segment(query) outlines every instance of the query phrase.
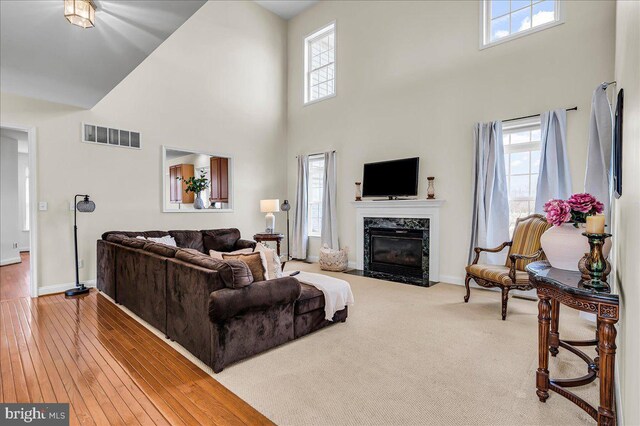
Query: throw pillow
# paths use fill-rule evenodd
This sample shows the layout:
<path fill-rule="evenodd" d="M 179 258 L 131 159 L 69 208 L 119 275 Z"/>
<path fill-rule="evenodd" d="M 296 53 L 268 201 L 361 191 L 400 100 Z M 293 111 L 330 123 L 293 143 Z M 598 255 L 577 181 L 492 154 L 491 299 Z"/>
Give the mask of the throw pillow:
<path fill-rule="evenodd" d="M 223 253 L 222 256 L 224 260 L 228 260 L 233 259 L 242 261 L 248 266 L 251 273 L 255 282 L 264 281 L 267 274 L 266 272 L 266 268 L 263 263 L 262 259 L 262 255 L 259 253 L 239 254 L 235 254 Z"/>
<path fill-rule="evenodd" d="M 257 243 L 254 252 L 259 252 L 264 253 L 266 263 L 267 275 L 266 279 L 274 279 L 283 277 L 281 262 L 276 250 L 268 248 L 263 243 Z"/>
<path fill-rule="evenodd" d="M 150 241 L 163 244 L 174 247 L 177 247 L 177 244 L 175 240 L 172 236 L 168 235 L 165 236 L 156 238 L 152 237 L 148 237 L 147 240 Z"/>
<path fill-rule="evenodd" d="M 223 260 L 223 254 L 248 254 L 253 252 L 253 250 L 249 248 L 245 249 L 242 249 L 231 252 L 224 252 L 212 250 L 209 250 L 209 254 L 212 258 L 216 259 Z"/>

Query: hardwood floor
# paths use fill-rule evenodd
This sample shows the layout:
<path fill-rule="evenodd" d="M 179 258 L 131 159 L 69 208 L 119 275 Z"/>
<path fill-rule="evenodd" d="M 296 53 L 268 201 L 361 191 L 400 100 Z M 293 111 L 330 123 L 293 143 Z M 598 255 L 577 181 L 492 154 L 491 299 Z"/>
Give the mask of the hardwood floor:
<path fill-rule="evenodd" d="M 29 252 L 21 252 L 20 256 L 23 262 L 0 267 L 0 301 L 22 297 L 30 297 L 30 257 Z"/>
<path fill-rule="evenodd" d="M 224 387 L 93 289 L 88 295 L 70 299 L 61 294 L 34 298 L 16 298 L 0 301 L 0 402 L 70 402 L 71 424 L 213 424 L 217 425 L 254 424 L 272 424 L 269 420 Z"/>

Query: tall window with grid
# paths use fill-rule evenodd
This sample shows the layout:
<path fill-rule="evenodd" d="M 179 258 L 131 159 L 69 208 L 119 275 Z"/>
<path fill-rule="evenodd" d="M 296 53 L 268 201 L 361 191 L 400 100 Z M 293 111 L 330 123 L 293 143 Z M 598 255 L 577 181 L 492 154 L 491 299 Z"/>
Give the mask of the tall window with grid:
<path fill-rule="evenodd" d="M 323 188 L 324 184 L 324 155 L 315 155 L 309 157 L 308 205 L 308 235 L 317 237 L 321 236 L 322 216 Z"/>
<path fill-rule="evenodd" d="M 482 45 L 486 46 L 520 36 L 524 34 L 540 30 L 562 23 L 562 0 L 483 0 L 483 24 Z"/>
<path fill-rule="evenodd" d="M 335 94 L 335 23 L 332 23 L 310 35 L 305 40 L 305 104 L 313 102 L 336 95 Z"/>
<path fill-rule="evenodd" d="M 503 124 L 503 136 L 505 160 L 505 165 L 507 180 L 510 217 L 510 231 L 512 234 L 517 218 L 530 215 L 534 212 L 537 183 L 539 170 L 541 145 L 540 140 L 540 123 L 539 118 L 534 120 L 523 120 Z"/>

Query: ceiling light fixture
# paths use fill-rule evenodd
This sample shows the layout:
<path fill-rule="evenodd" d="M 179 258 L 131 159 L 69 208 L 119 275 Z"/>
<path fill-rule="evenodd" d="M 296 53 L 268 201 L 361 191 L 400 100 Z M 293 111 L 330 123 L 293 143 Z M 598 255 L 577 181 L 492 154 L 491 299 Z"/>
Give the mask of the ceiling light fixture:
<path fill-rule="evenodd" d="M 64 14 L 66 19 L 72 24 L 84 28 L 90 28 L 94 27 L 95 19 L 95 4 L 90 0 L 64 0 Z"/>

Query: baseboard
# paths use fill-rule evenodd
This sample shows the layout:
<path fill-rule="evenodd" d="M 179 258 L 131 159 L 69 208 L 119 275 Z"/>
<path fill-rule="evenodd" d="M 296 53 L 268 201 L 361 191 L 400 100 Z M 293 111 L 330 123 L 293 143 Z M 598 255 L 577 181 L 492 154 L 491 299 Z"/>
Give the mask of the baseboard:
<path fill-rule="evenodd" d="M 317 256 L 309 256 L 306 260 L 312 263 L 318 263 L 319 261 L 319 257 Z M 356 262 L 354 261 L 349 261 L 348 263 L 348 267 L 351 269 L 356 269 Z"/>
<path fill-rule="evenodd" d="M 441 274 L 440 277 L 439 282 L 458 285 L 464 285 L 464 278 L 456 276 L 444 275 Z M 474 287 L 474 285 L 472 282 L 471 286 Z"/>
<path fill-rule="evenodd" d="M 21 259 L 18 255 L 18 257 L 9 258 L 0 260 L 0 266 L 4 266 L 19 263 L 21 263 Z"/>
<path fill-rule="evenodd" d="M 60 293 L 72 288 L 75 287 L 75 283 L 65 283 L 63 284 L 59 284 L 46 286 L 38 288 L 38 296 Z M 86 287 L 96 287 L 96 279 L 92 279 L 90 280 L 86 280 L 84 283 Z"/>
<path fill-rule="evenodd" d="M 30 247 L 26 246 L 28 247 L 21 247 L 18 249 L 20 253 L 25 252 L 30 252 Z"/>

